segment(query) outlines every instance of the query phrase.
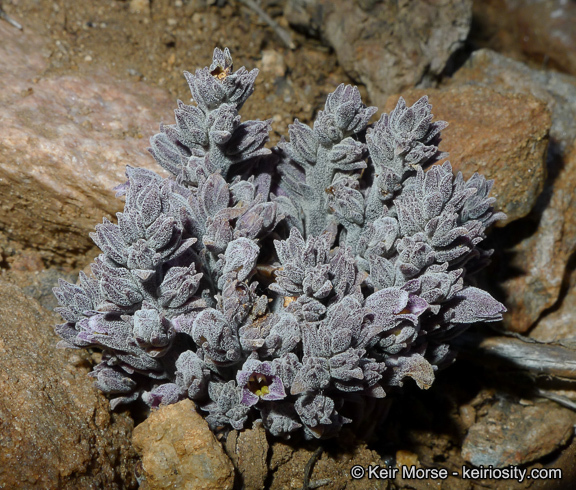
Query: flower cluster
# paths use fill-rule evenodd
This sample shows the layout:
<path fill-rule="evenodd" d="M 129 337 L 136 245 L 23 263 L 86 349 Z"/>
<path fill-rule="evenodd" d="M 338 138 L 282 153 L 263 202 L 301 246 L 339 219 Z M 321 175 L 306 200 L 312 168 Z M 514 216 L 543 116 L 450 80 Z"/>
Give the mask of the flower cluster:
<path fill-rule="evenodd" d="M 186 75 L 196 105 L 177 104 L 175 125 L 165 126 L 151 140 L 151 155 L 174 176 L 166 179 L 149 170 L 127 167 L 128 182 L 118 187 L 118 195 L 125 195 L 125 207 L 115 224 L 105 219 L 91 236 L 102 252 L 92 266 L 93 276 L 81 274 L 77 286 L 63 281 L 55 289 L 64 323 L 55 327 L 64 348 L 101 348 L 103 358 L 91 374 L 99 388 L 110 396 L 112 407 L 141 398 L 153 408 L 188 397 L 198 403 L 212 429 L 242 429 L 258 418 L 271 434 L 286 437 L 299 430 L 308 438 L 336 436 L 343 425 L 353 421 L 345 405 L 380 398 L 410 378 L 424 390 L 433 383 L 436 370 L 454 359 L 449 341 L 475 322 L 498 321 L 506 309 L 486 292 L 468 284 L 467 276 L 485 265 L 491 252 L 480 248 L 487 227 L 504 216 L 493 211 L 494 199 L 487 196 L 493 183 L 476 174 L 467 181 L 454 172 L 437 147 L 444 122 L 432 122 L 431 108 L 425 96 L 409 108 L 401 98 L 393 111 L 369 125 L 376 108 L 363 105 L 356 87 L 340 85 L 327 99 L 312 128 L 296 120 L 289 128 L 289 140 L 267 150 L 269 121 L 241 121 L 238 111 L 253 91 L 257 70 L 233 72 L 229 50 L 215 49 L 212 66 Z"/>

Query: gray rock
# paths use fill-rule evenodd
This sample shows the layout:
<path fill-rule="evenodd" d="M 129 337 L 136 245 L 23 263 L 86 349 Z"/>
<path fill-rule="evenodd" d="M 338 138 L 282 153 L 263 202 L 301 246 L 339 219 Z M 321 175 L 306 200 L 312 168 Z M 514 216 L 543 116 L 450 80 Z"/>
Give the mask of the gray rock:
<path fill-rule="evenodd" d="M 515 59 L 532 63 L 536 67 L 545 67 L 576 75 L 576 2 L 561 0 L 485 0 L 474 2 L 474 26 L 470 35 L 471 42 L 478 46 L 490 48 Z"/>
<path fill-rule="evenodd" d="M 47 310 L 52 311 L 59 306 L 58 300 L 53 293 L 53 288 L 58 286 L 59 279 L 65 280 L 71 283 L 75 284 L 78 278 L 78 274 L 68 274 L 56 269 L 46 269 L 33 274 L 29 274 L 28 280 L 26 285 L 22 284 L 20 286 L 26 295 L 36 300 Z"/>
<path fill-rule="evenodd" d="M 497 468 L 513 465 L 527 464 L 537 460 L 549 454 L 566 443 L 572 435 L 576 415 L 569 410 L 561 407 L 550 401 L 543 401 L 527 406 L 521 405 L 502 398 L 488 410 L 487 414 L 471 427 L 464 441 L 462 448 L 462 458 L 476 466 L 483 465 L 487 467 L 491 465 Z"/>
<path fill-rule="evenodd" d="M 366 86 L 373 105 L 382 106 L 388 96 L 412 87 L 431 87 L 445 67 L 451 55 L 462 46 L 470 28 L 472 9 L 472 1 L 450 0 L 441 3 L 418 0 L 410 2 L 380 2 L 372 0 L 289 0 L 284 14 L 294 26 L 309 33 L 320 35 L 336 52 L 339 62 L 351 77 Z"/>
<path fill-rule="evenodd" d="M 82 352 L 55 349 L 58 339 L 51 329 L 55 319 L 14 285 L 0 281 L 0 435 L 0 488 L 35 488 L 56 489 L 91 488 L 134 488 L 137 484 L 134 476 L 135 454 L 129 441 L 133 420 L 126 414 L 110 415 L 108 400 L 93 386 L 93 380 L 87 376 L 88 364 Z M 71 364 L 69 359 L 75 359 L 78 368 Z"/>

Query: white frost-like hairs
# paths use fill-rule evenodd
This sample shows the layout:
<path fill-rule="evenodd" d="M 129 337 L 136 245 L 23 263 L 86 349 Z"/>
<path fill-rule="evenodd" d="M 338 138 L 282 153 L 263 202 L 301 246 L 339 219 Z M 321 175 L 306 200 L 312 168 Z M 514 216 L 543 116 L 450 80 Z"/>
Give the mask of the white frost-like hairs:
<path fill-rule="evenodd" d="M 174 176 L 165 180 L 150 170 L 128 167 L 128 181 L 117 189 L 127 200 L 116 225 L 105 219 L 91 236 L 103 252 L 92 265 L 93 276 L 81 274 L 78 286 L 61 281 L 55 291 L 65 323 L 56 326 L 63 347 L 102 349 L 102 360 L 91 373 L 98 387 L 110 396 L 112 407 L 141 398 L 153 408 L 189 397 L 205 412 L 212 430 L 241 429 L 260 418 L 270 434 L 287 437 L 299 430 L 308 438 L 336 436 L 343 424 L 352 422 L 345 404 L 380 397 L 412 378 L 421 389 L 431 386 L 436 369 L 453 361 L 450 341 L 474 322 L 498 321 L 506 308 L 486 292 L 467 284 L 467 275 L 485 265 L 491 253 L 479 247 L 487 227 L 504 215 L 493 211 L 493 198 L 487 197 L 493 183 L 476 174 L 466 182 L 460 173 L 454 177 L 450 163 L 432 165 L 446 156 L 437 149 L 444 122 L 432 122 L 431 106 L 425 96 L 409 108 L 401 98 L 393 111 L 368 125 L 377 108 L 364 106 L 357 87 L 340 85 L 327 99 L 312 128 L 296 120 L 289 128 L 289 140 L 267 150 L 270 121 L 241 121 L 238 111 L 253 91 L 257 70 L 233 70 L 229 50 L 215 49 L 212 66 L 186 74 L 195 105 L 177 104 L 175 125 L 161 126 L 161 132 L 151 138 L 151 155 Z"/>

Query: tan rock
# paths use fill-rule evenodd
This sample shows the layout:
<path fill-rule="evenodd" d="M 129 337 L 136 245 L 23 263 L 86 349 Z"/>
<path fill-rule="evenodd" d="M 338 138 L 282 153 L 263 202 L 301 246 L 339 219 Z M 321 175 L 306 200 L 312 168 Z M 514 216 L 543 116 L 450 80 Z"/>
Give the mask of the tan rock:
<path fill-rule="evenodd" d="M 569 282 L 567 286 L 567 291 L 565 295 L 562 299 L 561 304 L 538 322 L 536 326 L 530 333 L 531 337 L 543 342 L 550 342 L 567 340 L 576 346 L 576 272 L 573 271 Z"/>
<path fill-rule="evenodd" d="M 282 441 L 275 441 L 271 446 L 271 454 L 269 467 L 271 474 L 269 489 L 274 490 L 297 489 L 305 488 L 303 485 L 306 472 L 309 479 L 308 488 L 319 488 L 357 490 L 370 489 L 379 490 L 389 488 L 389 481 L 385 479 L 368 479 L 367 474 L 362 478 L 354 479 L 351 475 L 350 469 L 355 465 L 360 465 L 367 470 L 369 466 L 387 466 L 377 452 L 368 448 L 366 443 L 358 440 L 348 430 L 343 430 L 334 444 L 330 446 L 324 445 L 325 450 L 319 452 L 318 445 L 313 443 L 304 448 L 301 444 L 292 444 Z"/>
<path fill-rule="evenodd" d="M 266 436 L 266 432 L 261 422 L 255 422 L 252 429 L 241 431 L 231 431 L 228 436 L 226 442 L 225 449 L 237 469 L 242 477 L 244 488 L 253 489 L 264 488 L 268 470 L 267 459 L 269 448 Z"/>
<path fill-rule="evenodd" d="M 186 399 L 176 404 L 163 407 L 151 413 L 147 420 L 136 427 L 133 434 L 133 445 L 141 456 L 143 473 L 146 481 L 142 488 L 157 489 L 179 488 L 186 489 L 232 489 L 234 482 L 234 467 L 214 435 L 201 415 L 197 413 L 193 401 Z"/>
<path fill-rule="evenodd" d="M 130 0 L 129 8 L 131 13 L 144 14 L 149 15 L 150 13 L 150 0 Z"/>
<path fill-rule="evenodd" d="M 523 63 L 511 59 L 488 49 L 483 49 L 474 52 L 461 69 L 456 72 L 452 78 L 446 80 L 446 85 L 468 85 L 488 87 L 501 93 L 516 94 L 530 94 L 545 102 L 552 114 L 551 137 L 562 150 L 571 143 L 576 135 L 576 122 L 574 115 L 576 108 L 576 77 L 549 71 L 533 69 Z"/>
<path fill-rule="evenodd" d="M 506 302 L 509 311 L 505 317 L 506 323 L 510 329 L 525 333 L 538 319 L 543 312 L 554 305 L 558 299 L 564 278 L 567 262 L 576 249 L 576 215 L 574 211 L 576 204 L 574 190 L 576 186 L 576 144 L 566 155 L 563 166 L 559 169 L 552 185 L 546 188 L 531 223 L 538 224 L 537 231 L 515 246 L 508 266 L 514 270 L 524 272 L 506 280 L 502 285 L 508 294 Z"/>
<path fill-rule="evenodd" d="M 461 171 L 466 179 L 476 171 L 488 178 L 495 181 L 491 195 L 497 198 L 496 208 L 505 212 L 509 218 L 497 224 L 501 226 L 525 216 L 530 212 L 543 188 L 546 175 L 546 155 L 551 118 L 545 104 L 531 95 L 501 94 L 486 87 L 470 86 L 452 86 L 441 89 L 413 89 L 401 94 L 410 106 L 424 95 L 428 95 L 436 120 L 446 120 L 450 125 L 443 131 L 440 149 L 449 153 L 449 159 L 455 171 Z M 387 101 L 383 111 L 390 112 L 395 106 L 399 96 L 392 96 Z"/>
<path fill-rule="evenodd" d="M 283 55 L 279 52 L 275 50 L 262 50 L 262 59 L 260 64 L 262 72 L 267 76 L 271 75 L 274 77 L 284 77 L 287 69 L 285 61 Z"/>
<path fill-rule="evenodd" d="M 93 385 L 93 380 L 87 376 L 88 367 L 84 352 L 55 349 L 58 339 L 51 329 L 55 319 L 14 285 L 0 280 L 0 394 L 0 488 L 32 488 L 57 489 L 96 488 L 136 488 L 134 473 L 136 455 L 130 443 L 133 420 L 126 414 L 110 414 L 108 401 Z M 74 367 L 69 361 L 72 357 L 81 367 Z"/>
<path fill-rule="evenodd" d="M 161 171 L 146 150 L 148 137 L 157 132 L 160 121 L 173 122 L 171 110 L 174 104 L 163 92 L 144 84 L 114 79 L 102 67 L 88 75 L 44 76 L 48 61 L 42 56 L 43 40 L 28 29 L 16 36 L 7 23 L 0 23 L 0 60 L 0 117 L 3 132 L 0 144 L 0 226 L 11 239 L 41 250 L 52 259 L 74 253 L 79 254 L 93 246 L 88 234 L 101 219 L 122 209 L 122 202 L 114 197 L 114 187 L 126 181 L 125 165 L 141 166 Z"/>
<path fill-rule="evenodd" d="M 503 94 L 531 94 L 544 102 L 552 114 L 549 151 L 547 156 L 548 176 L 544 189 L 530 215 L 508 227 L 501 245 L 506 248 L 503 255 L 495 257 L 494 279 L 501 283 L 505 296 L 504 301 L 508 309 L 503 321 L 508 329 L 520 332 L 527 332 L 546 310 L 557 302 L 569 259 L 576 250 L 576 221 L 574 191 L 576 184 L 576 77 L 532 69 L 521 63 L 487 50 L 481 50 L 474 53 L 468 62 L 456 74 L 450 83 L 460 85 L 487 86 Z"/>

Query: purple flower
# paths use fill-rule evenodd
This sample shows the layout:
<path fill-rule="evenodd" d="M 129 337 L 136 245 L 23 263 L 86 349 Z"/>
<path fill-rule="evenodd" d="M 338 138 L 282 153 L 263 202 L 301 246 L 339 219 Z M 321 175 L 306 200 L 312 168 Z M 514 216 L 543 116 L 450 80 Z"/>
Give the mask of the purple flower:
<path fill-rule="evenodd" d="M 241 370 L 237 374 L 237 384 L 242 390 L 242 404 L 249 406 L 253 406 L 261 399 L 267 401 L 273 401 L 282 399 L 286 397 L 284 386 L 279 376 L 275 376 L 272 364 L 267 361 L 262 362 L 256 359 L 248 359 L 244 364 Z"/>

